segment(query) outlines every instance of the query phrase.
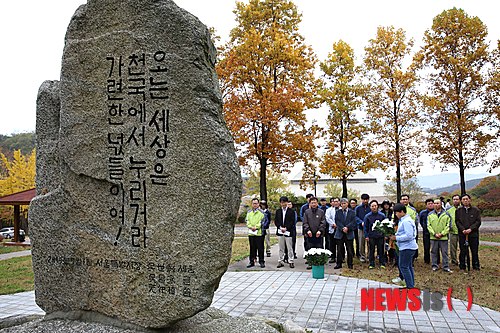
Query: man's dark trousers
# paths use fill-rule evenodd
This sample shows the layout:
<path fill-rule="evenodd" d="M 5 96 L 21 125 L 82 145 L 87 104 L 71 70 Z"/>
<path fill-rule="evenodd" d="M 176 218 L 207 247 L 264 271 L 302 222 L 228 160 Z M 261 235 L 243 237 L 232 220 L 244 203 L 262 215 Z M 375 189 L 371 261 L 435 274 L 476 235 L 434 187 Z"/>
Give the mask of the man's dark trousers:
<path fill-rule="evenodd" d="M 360 253 L 359 244 L 358 233 L 358 229 L 357 227 L 354 231 L 355 236 L 354 241 L 355 239 L 355 255 L 359 258 L 361 256 Z"/>
<path fill-rule="evenodd" d="M 265 263 L 264 258 L 264 236 L 248 236 L 249 237 L 250 253 L 250 264 L 253 264 L 257 257 L 257 252 L 258 254 L 259 260 L 259 264 L 263 264 Z"/>
<path fill-rule="evenodd" d="M 468 240 L 471 257 L 472 269 L 480 269 L 479 257 L 478 256 L 479 241 L 479 237 L 471 237 L 469 234 Z M 468 250 L 465 246 L 466 235 L 462 234 L 459 234 L 459 245 L 460 249 L 459 260 L 459 268 L 465 271 L 466 267 L 466 254 Z"/>
<path fill-rule="evenodd" d="M 337 247 L 337 241 L 334 237 L 334 233 L 330 233 L 332 234 L 327 234 L 326 238 L 330 239 L 329 240 L 329 247 L 326 248 L 332 252 L 331 259 L 334 261 L 336 261 Z"/>
<path fill-rule="evenodd" d="M 379 255 L 379 262 L 381 266 L 385 266 L 386 264 L 386 259 L 384 245 L 385 247 L 385 241 L 383 237 L 375 238 L 371 237 L 370 239 L 369 237 L 369 263 L 371 266 L 375 266 L 375 249 L 377 252 L 378 257 Z"/>
<path fill-rule="evenodd" d="M 347 239 L 347 235 L 344 234 L 342 238 L 343 239 L 337 239 L 337 266 L 343 267 L 342 266 L 343 255 L 339 255 L 344 251 L 345 248 L 347 251 L 347 263 L 349 268 L 353 268 L 353 257 L 354 253 L 353 240 L 351 240 Z"/>

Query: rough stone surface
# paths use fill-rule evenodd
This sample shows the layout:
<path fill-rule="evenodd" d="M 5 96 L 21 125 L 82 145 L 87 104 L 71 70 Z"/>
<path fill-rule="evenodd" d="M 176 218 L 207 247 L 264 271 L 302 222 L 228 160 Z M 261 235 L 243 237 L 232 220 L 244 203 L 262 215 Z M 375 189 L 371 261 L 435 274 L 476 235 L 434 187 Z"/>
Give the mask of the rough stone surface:
<path fill-rule="evenodd" d="M 36 182 L 37 195 L 54 190 L 59 187 L 60 182 L 59 158 L 58 154 L 59 128 L 60 124 L 59 120 L 60 112 L 59 85 L 59 81 L 45 81 L 40 87 L 38 92 L 37 103 L 36 135 L 37 145 L 37 152 L 36 167 L 37 169 Z"/>
<path fill-rule="evenodd" d="M 37 186 L 47 188 L 30 205 L 36 302 L 47 314 L 82 311 L 99 314 L 142 327 L 161 328 L 193 315 L 209 306 L 219 282 L 229 263 L 233 230 L 241 193 L 241 179 L 232 139 L 223 120 L 221 96 L 214 68 L 215 52 L 207 28 L 197 19 L 168 0 L 90 0 L 76 11 L 67 30 L 60 82 L 45 82 L 40 89 L 37 113 L 38 156 L 42 158 L 37 166 Z"/>
<path fill-rule="evenodd" d="M 0 330 L 3 333 L 65 333 L 69 332 L 76 333 L 177 333 L 263 333 L 277 333 L 277 330 L 262 321 L 249 318 L 240 318 L 231 317 L 219 310 L 213 308 L 210 308 L 190 318 L 181 321 L 168 328 L 157 330 L 151 330 L 143 328 L 124 328 L 107 325 L 102 323 L 78 321 L 65 319 L 45 320 L 38 319 L 28 322 L 21 325 L 13 326 Z"/>
<path fill-rule="evenodd" d="M 15 316 L 8 317 L 6 318 L 0 319 L 0 330 L 4 328 L 8 328 L 16 326 L 19 326 L 25 323 L 33 321 L 36 321 L 43 318 L 43 316 L 39 315 L 17 315 Z"/>
<path fill-rule="evenodd" d="M 290 320 L 286 320 L 282 325 L 282 326 L 284 333 L 306 333 L 307 331 L 302 327 Z"/>

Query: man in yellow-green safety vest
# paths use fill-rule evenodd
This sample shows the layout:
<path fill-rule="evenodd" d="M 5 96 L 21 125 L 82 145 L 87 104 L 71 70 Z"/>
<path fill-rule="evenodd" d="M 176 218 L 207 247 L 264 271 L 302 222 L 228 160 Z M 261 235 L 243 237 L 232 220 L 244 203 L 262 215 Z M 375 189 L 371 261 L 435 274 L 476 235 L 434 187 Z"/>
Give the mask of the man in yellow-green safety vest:
<path fill-rule="evenodd" d="M 264 254 L 264 237 L 262 233 L 262 223 L 265 218 L 264 214 L 259 208 L 259 199 L 255 198 L 252 201 L 252 209 L 247 212 L 246 219 L 246 224 L 248 228 L 248 233 L 250 249 L 250 261 L 246 268 L 249 268 L 255 266 L 255 262 L 258 253 L 260 267 L 263 268 L 265 267 Z"/>
<path fill-rule="evenodd" d="M 457 252 L 459 240 L 458 229 L 456 222 L 456 211 L 459 207 L 461 202 L 459 195 L 454 195 L 452 198 L 453 205 L 447 210 L 451 218 L 450 234 L 449 237 L 450 257 L 451 263 L 458 266 L 458 261 Z"/>
<path fill-rule="evenodd" d="M 438 252 L 440 252 L 442 257 L 442 263 L 443 271 L 451 273 L 448 261 L 448 237 L 451 221 L 451 217 L 442 207 L 442 201 L 439 199 L 434 199 L 434 210 L 427 216 L 427 227 L 430 235 L 431 247 L 431 252 L 432 270 L 436 272 L 439 268 L 438 261 Z"/>

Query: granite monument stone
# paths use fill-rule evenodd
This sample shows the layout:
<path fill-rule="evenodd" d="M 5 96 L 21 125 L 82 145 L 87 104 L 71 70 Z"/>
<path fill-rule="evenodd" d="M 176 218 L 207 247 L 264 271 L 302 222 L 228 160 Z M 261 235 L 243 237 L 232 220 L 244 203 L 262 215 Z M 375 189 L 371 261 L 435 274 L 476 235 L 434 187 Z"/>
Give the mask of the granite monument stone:
<path fill-rule="evenodd" d="M 31 203 L 29 215 L 32 231 L 36 303 L 52 317 L 71 318 L 84 314 L 87 318 L 104 316 L 141 327 L 156 328 L 168 327 L 209 307 L 221 277 L 229 264 L 233 231 L 241 193 L 241 179 L 233 142 L 222 116 L 222 100 L 214 67 L 216 55 L 208 30 L 198 19 L 169 0 L 90 0 L 76 10 L 67 29 L 60 82 L 45 82 L 40 88 L 37 106 L 37 196 Z"/>

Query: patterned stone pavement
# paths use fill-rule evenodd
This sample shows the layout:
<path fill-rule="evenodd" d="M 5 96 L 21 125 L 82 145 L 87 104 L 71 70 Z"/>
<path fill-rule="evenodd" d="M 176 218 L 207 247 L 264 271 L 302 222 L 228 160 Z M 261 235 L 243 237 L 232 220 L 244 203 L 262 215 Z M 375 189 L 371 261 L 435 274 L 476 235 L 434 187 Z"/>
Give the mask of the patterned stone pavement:
<path fill-rule="evenodd" d="M 258 316 L 281 322 L 290 320 L 315 332 L 454 332 L 500 332 L 500 313 L 474 304 L 470 312 L 466 311 L 467 304 L 460 300 L 452 299 L 453 311 L 449 311 L 446 304 L 442 311 L 422 311 L 361 311 L 361 288 L 393 287 L 395 286 L 373 281 L 329 275 L 322 280 L 312 279 L 310 272 L 277 271 L 273 272 L 257 271 L 255 272 L 229 272 L 224 275 L 221 285 L 214 298 L 213 306 L 221 309 L 234 316 Z"/>
<path fill-rule="evenodd" d="M 500 313 L 474 304 L 470 312 L 466 311 L 467 304 L 460 300 L 452 299 L 454 310 L 450 312 L 445 304 L 442 311 L 372 311 L 361 311 L 361 288 L 394 287 L 394 286 L 378 282 L 334 275 L 325 275 L 325 279 L 313 279 L 310 272 L 289 271 L 267 271 L 227 272 L 223 277 L 213 300 L 212 306 L 223 310 L 233 316 L 261 317 L 280 322 L 290 320 L 314 332 L 326 333 L 331 332 L 449 332 L 457 333 L 468 332 L 500 332 Z M 45 314 L 35 303 L 33 291 L 0 296 L 0 320 L 12 316 L 22 316 L 32 314 Z"/>

